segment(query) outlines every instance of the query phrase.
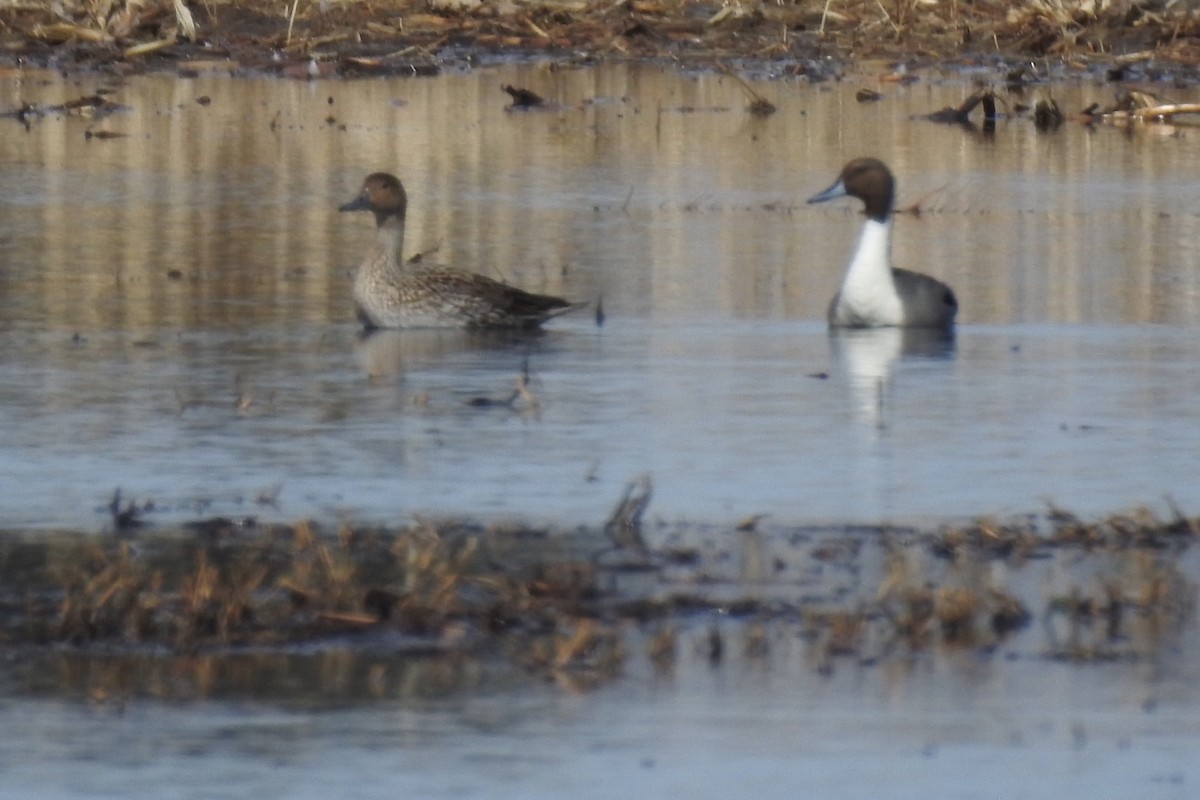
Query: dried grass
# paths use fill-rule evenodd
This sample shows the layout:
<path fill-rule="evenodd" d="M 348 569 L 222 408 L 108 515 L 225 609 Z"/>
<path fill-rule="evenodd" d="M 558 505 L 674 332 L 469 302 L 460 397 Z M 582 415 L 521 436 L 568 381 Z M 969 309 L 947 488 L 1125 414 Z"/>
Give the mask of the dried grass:
<path fill-rule="evenodd" d="M 65 0 L 54 4 L 19 2 L 0 9 L 0 23 L 26 43 L 13 54 L 34 57 L 42 47 L 72 48 L 95 63 L 193 55 L 210 59 L 221 54 L 262 65 L 273 51 L 338 60 L 345 71 L 381 72 L 435 64 L 438 52 L 449 45 L 486 51 L 588 53 L 590 57 L 698 60 L 714 65 L 728 59 L 768 61 L 820 59 L 833 50 L 851 58 L 942 58 L 999 53 L 1037 58 L 1115 58 L 1114 54 L 1138 51 L 1189 63 L 1200 63 L 1200 50 L 1193 41 L 1200 31 L 1200 14 L 1188 4 L 1031 0 L 928 3 L 917 0 L 816 0 L 783 3 L 764 0 L 719 4 L 696 0 L 568 1 L 515 4 L 376 0 L 372 2 L 267 2 L 263 0 L 215 0 L 189 6 L 178 0 Z"/>
<path fill-rule="evenodd" d="M 393 531 L 344 526 L 328 533 L 305 521 L 291 526 L 239 526 L 210 520 L 188 533 L 104 539 L 27 540 L 20 546 L 37 556 L 16 558 L 17 544 L 0 538 L 0 639 L 11 645 L 67 644 L 81 649 L 118 647 L 129 653 L 166 651 L 187 659 L 245 649 L 342 641 L 348 636 L 399 636 L 416 650 L 433 653 L 504 652 L 512 664 L 574 690 L 587 689 L 621 676 L 632 652 L 643 653 L 657 671 L 671 671 L 679 658 L 679 641 L 693 634 L 695 652 L 715 665 L 732 656 L 764 666 L 787 657 L 787 642 L 797 635 L 815 668 L 827 673 L 844 661 L 864 665 L 946 651 L 990 653 L 1031 629 L 1041 632 L 1045 656 L 1079 662 L 1154 657 L 1194 626 L 1198 577 L 1195 568 L 1200 522 L 1176 511 L 1164 520 L 1145 508 L 1090 522 L 1059 508 L 1012 521 L 983 520 L 938 531 L 828 532 L 819 536 L 728 527 L 712 545 L 689 549 L 683 560 L 640 534 L 650 485 L 633 483 L 614 514 L 640 533 L 626 544 L 647 557 L 638 569 L 593 559 L 605 530 L 582 532 L 565 551 L 559 537 L 523 528 L 491 529 L 449 521 L 424 521 Z M 1033 592 L 1020 574 L 1050 561 L 1057 579 Z M 47 565 L 36 571 L 10 569 L 31 561 Z M 752 553 L 744 547 L 747 535 L 757 542 Z M 631 632 L 643 641 L 639 648 L 628 643 Z"/>

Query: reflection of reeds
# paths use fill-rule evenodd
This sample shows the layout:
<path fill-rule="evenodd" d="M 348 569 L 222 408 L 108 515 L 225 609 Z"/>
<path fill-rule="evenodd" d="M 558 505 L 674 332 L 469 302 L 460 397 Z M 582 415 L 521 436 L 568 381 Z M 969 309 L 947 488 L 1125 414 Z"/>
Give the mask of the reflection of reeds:
<path fill-rule="evenodd" d="M 659 627 L 647 643 L 646 650 L 651 662 L 659 672 L 668 673 L 673 668 L 677 658 L 678 644 L 678 638 L 675 626 L 671 624 L 666 624 Z"/>
<path fill-rule="evenodd" d="M 1172 557 L 1165 557 L 1155 550 L 1133 549 L 1108 553 L 1109 564 L 1089 587 L 1073 584 L 1064 592 L 1050 598 L 1042 618 L 1052 657 L 1071 661 L 1090 661 L 1141 657 L 1160 650 L 1194 618 L 1197 582 L 1183 573 Z"/>
<path fill-rule="evenodd" d="M 627 656 L 626 648 L 617 629 L 591 618 L 563 620 L 550 635 L 535 638 L 526 652 L 524 663 L 530 670 L 547 674 L 566 686 L 575 689 L 588 688 L 611 680 L 619 675 Z"/>

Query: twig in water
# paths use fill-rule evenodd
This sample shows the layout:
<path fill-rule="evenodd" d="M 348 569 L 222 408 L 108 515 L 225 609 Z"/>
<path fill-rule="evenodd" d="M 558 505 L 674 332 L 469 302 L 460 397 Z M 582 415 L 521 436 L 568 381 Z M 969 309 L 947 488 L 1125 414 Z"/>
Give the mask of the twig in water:
<path fill-rule="evenodd" d="M 537 397 L 530 388 L 530 382 L 529 359 L 528 354 L 524 360 L 522 370 L 517 380 L 517 387 L 512 403 L 519 399 L 524 401 L 528 404 L 528 408 L 535 414 L 540 411 L 540 402 Z"/>
<path fill-rule="evenodd" d="M 1150 93 L 1138 91 L 1123 91 L 1117 94 L 1116 102 L 1110 107 L 1101 109 L 1096 103 L 1083 111 L 1085 117 L 1122 121 L 1130 119 L 1141 121 L 1163 119 L 1180 114 L 1200 114 L 1200 104 L 1192 103 L 1177 103 L 1165 102 Z"/>
<path fill-rule="evenodd" d="M 1040 131 L 1046 131 L 1056 129 L 1065 121 L 1065 116 L 1062 112 L 1053 98 L 1045 98 L 1037 101 L 1034 108 L 1034 120 L 1035 128 Z"/>
<path fill-rule="evenodd" d="M 140 519 L 141 511 L 134 501 L 129 501 L 123 509 L 121 505 L 121 491 L 119 486 L 114 492 L 109 505 L 109 510 L 113 520 L 114 526 L 117 531 L 127 531 L 141 526 L 145 523 Z"/>
<path fill-rule="evenodd" d="M 624 493 L 605 526 L 605 533 L 619 549 L 631 548 L 643 553 L 649 550 L 643 537 L 641 527 L 642 517 L 651 500 L 653 492 L 653 482 L 649 474 L 643 474 L 627 485 Z"/>
<path fill-rule="evenodd" d="M 927 115 L 923 118 L 931 121 L 949 124 L 971 125 L 969 114 L 978 106 L 982 104 L 984 111 L 984 120 L 996 120 L 996 95 L 990 90 L 985 89 L 971 95 L 956 108 L 952 107 L 946 107 L 936 112 Z"/>
<path fill-rule="evenodd" d="M 926 200 L 936 194 L 945 190 L 948 185 L 944 185 L 927 193 L 909 205 L 902 208 L 895 209 L 893 213 L 902 214 L 910 214 L 914 216 L 920 216 L 922 212 L 922 206 Z"/>
<path fill-rule="evenodd" d="M 727 66 L 719 63 L 718 67 L 720 71 L 737 81 L 742 88 L 751 97 L 751 102 L 747 109 L 752 113 L 765 116 L 774 113 L 776 109 L 775 105 L 763 97 L 750 86 L 745 80 L 735 73 Z"/>
<path fill-rule="evenodd" d="M 540 401 L 530 387 L 531 383 L 528 354 L 524 360 L 521 373 L 517 376 L 516 387 L 504 399 L 482 396 L 473 397 L 468 402 L 469 406 L 477 408 L 492 408 L 501 407 L 517 411 L 517 402 L 522 400 L 525 404 L 523 411 L 531 412 L 535 417 L 541 412 Z"/>

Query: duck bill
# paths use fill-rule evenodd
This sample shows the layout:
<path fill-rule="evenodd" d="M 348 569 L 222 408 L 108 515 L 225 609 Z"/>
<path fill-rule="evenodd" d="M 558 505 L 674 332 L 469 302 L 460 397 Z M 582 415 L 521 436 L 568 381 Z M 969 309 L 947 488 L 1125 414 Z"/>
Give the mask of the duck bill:
<path fill-rule="evenodd" d="M 364 210 L 369 210 L 370 204 L 365 192 L 361 193 L 352 200 L 340 206 L 338 210 L 342 212 Z"/>
<path fill-rule="evenodd" d="M 807 202 L 811 204 L 823 202 L 846 196 L 847 194 L 843 181 L 839 178 L 834 184 L 825 190 L 809 198 Z"/>

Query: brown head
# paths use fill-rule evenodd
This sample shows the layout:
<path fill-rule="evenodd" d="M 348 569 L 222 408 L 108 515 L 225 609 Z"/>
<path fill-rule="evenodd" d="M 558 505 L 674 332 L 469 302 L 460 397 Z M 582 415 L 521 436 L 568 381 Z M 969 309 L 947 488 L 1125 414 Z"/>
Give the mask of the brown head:
<path fill-rule="evenodd" d="M 353 200 L 339 207 L 339 211 L 371 210 L 374 214 L 378 225 L 382 225 L 389 218 L 398 218 L 402 223 L 405 219 L 407 204 L 406 193 L 399 179 L 390 174 L 379 172 L 367 176 L 360 192 Z"/>
<path fill-rule="evenodd" d="M 886 164 L 875 158 L 865 157 L 852 160 L 844 166 L 836 182 L 826 190 L 808 199 L 809 203 L 823 202 L 845 196 L 860 198 L 865 204 L 865 211 L 868 218 L 881 222 L 885 221 L 891 215 L 894 201 L 894 179 Z"/>

